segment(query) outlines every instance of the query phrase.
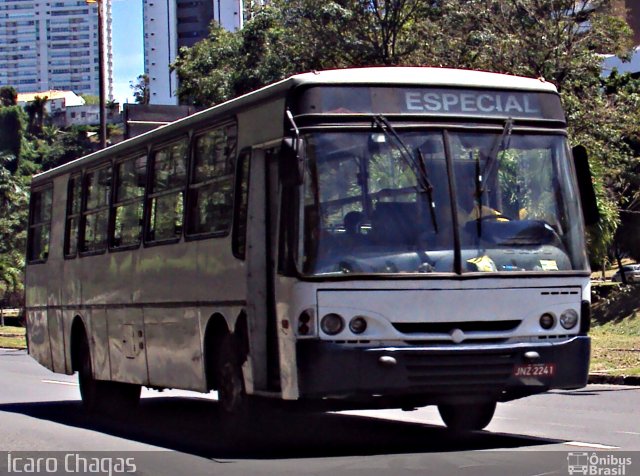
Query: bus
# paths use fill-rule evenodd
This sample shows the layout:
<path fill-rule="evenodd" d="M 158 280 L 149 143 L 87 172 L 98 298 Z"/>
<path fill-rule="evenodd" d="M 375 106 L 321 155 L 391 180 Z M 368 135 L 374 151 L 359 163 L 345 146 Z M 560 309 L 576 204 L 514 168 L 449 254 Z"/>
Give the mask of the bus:
<path fill-rule="evenodd" d="M 585 149 L 569 147 L 565 116 L 555 86 L 543 80 L 476 71 L 421 67 L 390 67 L 334 70 L 297 75 L 35 176 L 32 180 L 26 272 L 26 313 L 29 355 L 54 373 L 77 374 L 85 408 L 97 411 L 136 405 L 142 386 L 218 392 L 220 413 L 232 420 L 250 414 L 255 402 L 313 409 L 408 409 L 436 404 L 446 426 L 457 431 L 481 430 L 490 422 L 497 404 L 553 389 L 577 389 L 587 384 L 590 349 L 590 278 L 583 227 L 598 220 Z"/>

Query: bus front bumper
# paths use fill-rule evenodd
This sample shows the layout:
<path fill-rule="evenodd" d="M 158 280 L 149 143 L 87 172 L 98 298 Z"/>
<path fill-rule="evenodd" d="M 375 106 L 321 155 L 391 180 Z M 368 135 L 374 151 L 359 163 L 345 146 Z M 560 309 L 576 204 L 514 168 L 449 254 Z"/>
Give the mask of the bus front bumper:
<path fill-rule="evenodd" d="M 298 380 L 300 399 L 329 399 L 347 401 L 367 401 L 380 400 L 397 401 L 410 400 L 422 405 L 457 400 L 461 402 L 486 401 L 507 401 L 553 389 L 577 389 L 585 386 L 588 378 L 590 340 L 589 336 L 577 336 L 566 341 L 554 343 L 527 343 L 492 345 L 466 345 L 443 347 L 366 347 L 310 340 L 297 342 Z"/>

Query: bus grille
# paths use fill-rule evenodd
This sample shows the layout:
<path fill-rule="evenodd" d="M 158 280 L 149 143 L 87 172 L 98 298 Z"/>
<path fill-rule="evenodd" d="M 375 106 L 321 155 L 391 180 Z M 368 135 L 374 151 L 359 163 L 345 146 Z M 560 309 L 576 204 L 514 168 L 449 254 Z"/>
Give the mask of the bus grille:
<path fill-rule="evenodd" d="M 520 320 L 501 320 L 499 321 L 478 321 L 448 322 L 392 323 L 393 327 L 398 331 L 407 334 L 449 333 L 456 329 L 466 332 L 502 332 L 511 331 L 517 328 L 522 321 Z"/>
<path fill-rule="evenodd" d="M 442 346 L 459 347 L 461 344 L 456 343 L 450 340 L 408 340 L 404 341 L 407 345 L 418 346 Z M 481 344 L 501 344 L 506 342 L 510 339 L 506 338 L 488 338 L 474 339 L 470 335 L 465 343 L 476 345 Z"/>
<path fill-rule="evenodd" d="M 495 392 L 505 386 L 512 373 L 515 362 L 515 356 L 512 352 L 496 351 L 497 352 L 467 353 L 461 355 L 457 353 L 445 353 L 441 355 L 407 354 L 405 364 L 409 382 L 414 389 L 420 388 L 431 394 L 436 393 L 449 393 L 454 390 L 465 393 L 473 393 L 484 390 Z"/>

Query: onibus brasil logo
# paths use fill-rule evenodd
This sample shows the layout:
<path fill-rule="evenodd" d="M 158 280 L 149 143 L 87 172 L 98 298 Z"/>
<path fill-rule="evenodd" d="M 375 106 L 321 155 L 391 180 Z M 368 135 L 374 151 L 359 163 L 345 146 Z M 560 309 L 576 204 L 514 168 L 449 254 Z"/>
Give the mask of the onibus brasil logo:
<path fill-rule="evenodd" d="M 632 459 L 629 457 L 622 457 L 611 454 L 580 452 L 569 452 L 567 458 L 569 475 L 580 474 L 587 476 L 623 476 L 627 475 L 627 468 L 632 465 Z"/>

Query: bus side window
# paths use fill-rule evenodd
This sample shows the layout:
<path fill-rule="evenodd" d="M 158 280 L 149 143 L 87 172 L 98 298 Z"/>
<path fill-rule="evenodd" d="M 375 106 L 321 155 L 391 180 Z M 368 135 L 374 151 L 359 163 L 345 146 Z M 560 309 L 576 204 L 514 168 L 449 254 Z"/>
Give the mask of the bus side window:
<path fill-rule="evenodd" d="M 237 137 L 237 128 L 234 124 L 212 130 L 196 137 L 194 147 L 192 176 L 189 188 L 187 223 L 187 235 L 191 236 L 212 235 L 210 234 L 226 235 L 229 231 L 232 219 L 232 212 L 236 141 Z"/>
<path fill-rule="evenodd" d="M 109 204 L 111 192 L 111 181 L 112 171 L 111 166 L 107 166 L 86 173 L 84 183 L 84 207 L 81 238 L 80 251 L 85 252 L 92 253 L 104 251 L 107 246 L 107 234 L 108 226 Z"/>
<path fill-rule="evenodd" d="M 31 208 L 30 219 L 28 234 L 27 260 L 31 263 L 43 262 L 47 260 L 49 252 L 52 211 L 52 195 L 53 189 L 51 185 L 49 187 L 32 192 L 31 199 Z"/>
<path fill-rule="evenodd" d="M 78 236 L 81 213 L 81 207 L 82 185 L 81 174 L 76 174 L 70 177 L 68 184 L 65 234 L 64 249 L 64 256 L 68 258 L 75 257 L 77 253 L 78 245 Z"/>
<path fill-rule="evenodd" d="M 182 234 L 184 205 L 184 197 L 187 174 L 187 158 L 189 146 L 188 138 L 186 138 L 160 149 L 154 153 L 150 171 L 151 177 L 151 186 L 148 205 L 148 222 L 146 242 L 177 241 Z"/>
<path fill-rule="evenodd" d="M 113 222 L 111 244 L 113 248 L 135 247 L 140 244 L 142 235 L 143 209 L 147 172 L 147 157 L 145 153 L 126 160 L 117 164 L 115 171 L 115 190 L 112 217 Z"/>
<path fill-rule="evenodd" d="M 235 206 L 232 239 L 232 246 L 233 256 L 244 261 L 246 252 L 246 238 L 248 209 L 250 162 L 251 152 L 247 150 L 241 153 L 238 159 L 235 193 Z"/>

